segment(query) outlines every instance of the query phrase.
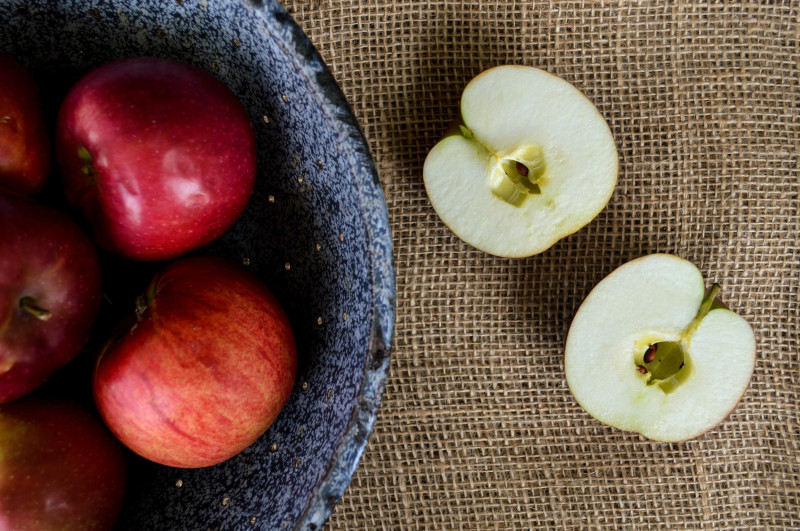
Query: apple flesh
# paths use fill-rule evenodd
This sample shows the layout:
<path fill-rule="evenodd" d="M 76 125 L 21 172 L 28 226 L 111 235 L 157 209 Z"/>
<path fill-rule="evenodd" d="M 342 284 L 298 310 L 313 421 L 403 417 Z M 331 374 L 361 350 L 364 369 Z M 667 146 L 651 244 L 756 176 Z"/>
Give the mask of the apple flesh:
<path fill-rule="evenodd" d="M 594 218 L 608 203 L 617 180 L 618 156 L 609 127 L 594 105 L 570 83 L 537 68 L 521 66 L 499 66 L 483 72 L 467 84 L 461 98 L 461 123 L 450 131 L 428 154 L 423 169 L 423 179 L 431 204 L 444 223 L 465 242 L 487 253 L 508 257 L 523 257 L 543 252 L 560 239 L 578 230 Z"/>
<path fill-rule="evenodd" d="M 77 404 L 63 399 L 36 397 L 28 397 L 0 406 L 0 526 L 3 530 L 75 531 L 91 529 L 100 531 L 112 529 L 120 513 L 124 499 L 126 471 L 122 446 L 113 437 L 97 418 Z"/>
<path fill-rule="evenodd" d="M 9 402 L 33 390 L 53 373 L 79 354 L 89 339 L 102 296 L 101 271 L 96 251 L 91 241 L 68 217 L 53 209 L 19 196 L 0 196 L 0 332 L 0 403 Z"/>
<path fill-rule="evenodd" d="M 753 330 L 744 319 L 715 301 L 719 286 L 714 285 L 707 294 L 701 273 L 693 264 L 676 256 L 665 254 L 653 254 L 634 260 L 618 268 L 601 281 L 590 293 L 577 312 L 569 329 L 565 352 L 565 368 L 567 383 L 578 403 L 591 415 L 600 421 L 623 430 L 637 432 L 650 439 L 671 442 L 694 438 L 716 426 L 729 414 L 740 400 L 747 387 L 754 369 L 756 346 Z"/>
<path fill-rule="evenodd" d="M 101 415 L 111 430 L 127 447 L 147 459 L 172 467 L 193 468 L 215 465 L 237 454 L 261 436 L 277 416 L 291 393 L 297 369 L 295 340 L 287 317 L 277 300 L 261 281 L 238 264 L 214 257 L 190 257 L 175 261 L 155 276 L 146 293 L 137 302 L 136 314 L 106 346 L 97 360 L 93 381 L 94 398 Z"/>
<path fill-rule="evenodd" d="M 43 116 L 38 87 L 27 69 L 8 55 L 0 52 L 0 132 L 0 188 L 25 195 L 32 195 L 38 193 L 44 185 L 50 169 L 50 159 L 49 142 Z"/>
<path fill-rule="evenodd" d="M 85 76 L 70 90 L 60 109 L 56 131 L 57 154 L 69 203 L 81 212 L 91 225 L 93 237 L 101 247 L 128 258 L 139 260 L 162 260 L 176 257 L 210 242 L 225 232 L 242 213 L 252 193 L 256 172 L 256 144 L 251 122 L 242 104 L 224 84 L 208 73 L 180 62 L 150 57 L 121 60 L 103 65 Z"/>

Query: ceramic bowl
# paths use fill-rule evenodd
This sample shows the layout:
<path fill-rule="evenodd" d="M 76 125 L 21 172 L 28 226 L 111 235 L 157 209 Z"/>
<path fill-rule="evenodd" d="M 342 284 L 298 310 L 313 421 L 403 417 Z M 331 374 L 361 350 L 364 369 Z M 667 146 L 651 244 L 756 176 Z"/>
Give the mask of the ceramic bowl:
<path fill-rule="evenodd" d="M 270 529 L 319 529 L 347 487 L 372 430 L 387 373 L 395 307 L 391 237 L 384 198 L 367 145 L 340 88 L 305 35 L 278 2 L 168 0 L 115 2 L 39 0 L 0 3 L 0 48 L 28 67 L 40 83 L 48 115 L 55 116 L 60 100 L 73 83 L 92 68 L 118 58 L 147 55 L 177 59 L 205 69 L 224 81 L 237 95 L 250 113 L 259 146 L 259 169 L 256 190 L 244 214 L 232 229 L 198 254 L 219 254 L 242 262 L 259 275 L 283 303 L 297 336 L 300 368 L 292 396 L 276 422 L 257 442 L 233 459 L 213 467 L 191 470 L 162 467 L 130 454 L 128 494 L 119 528 L 133 530 Z M 104 262 L 108 300 L 114 302 L 105 314 L 128 308 L 126 290 L 142 290 L 157 264 L 131 264 L 106 256 Z"/>

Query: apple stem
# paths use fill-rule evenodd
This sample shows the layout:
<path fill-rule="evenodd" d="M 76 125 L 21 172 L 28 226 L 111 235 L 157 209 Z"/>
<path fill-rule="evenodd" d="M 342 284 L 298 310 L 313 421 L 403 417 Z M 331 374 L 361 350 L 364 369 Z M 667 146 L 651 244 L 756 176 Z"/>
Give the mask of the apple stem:
<path fill-rule="evenodd" d="M 41 321 L 47 321 L 52 317 L 52 313 L 48 310 L 41 308 L 33 297 L 25 296 L 20 299 L 19 306 L 26 311 Z"/>
<path fill-rule="evenodd" d="M 474 139 L 474 135 L 470 129 L 464 125 L 460 123 L 459 127 L 461 135 L 465 138 L 469 140 L 470 140 Z"/>
<path fill-rule="evenodd" d="M 144 295 L 139 295 L 136 300 L 135 315 L 136 313 L 137 320 L 141 320 L 142 316 L 146 310 L 148 306 L 148 298 Z"/>
<path fill-rule="evenodd" d="M 159 277 L 157 277 L 152 280 L 145 293 L 136 298 L 136 304 L 135 313 L 138 321 L 140 320 L 147 309 L 158 293 L 159 281 Z"/>
<path fill-rule="evenodd" d="M 692 334 L 699 325 L 703 318 L 707 315 L 711 308 L 717 295 L 721 291 L 721 287 L 718 283 L 714 283 L 704 298 L 696 315 L 688 327 L 685 335 L 688 336 Z"/>

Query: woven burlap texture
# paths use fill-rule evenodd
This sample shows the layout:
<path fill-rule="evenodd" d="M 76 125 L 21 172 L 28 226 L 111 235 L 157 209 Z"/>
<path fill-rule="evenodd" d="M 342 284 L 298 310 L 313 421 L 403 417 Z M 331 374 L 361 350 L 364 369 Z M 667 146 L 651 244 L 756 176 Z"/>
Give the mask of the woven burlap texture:
<path fill-rule="evenodd" d="M 328 523 L 329 529 L 714 528 L 800 528 L 800 421 L 798 417 L 798 286 L 800 275 L 798 188 L 800 141 L 800 34 L 798 2 L 704 3 L 516 2 L 297 0 L 284 3 L 334 72 L 369 141 L 386 196 L 395 249 L 397 284 L 397 317 L 391 369 L 376 427 L 352 482 Z M 620 155 L 619 183 L 609 205 L 593 222 L 540 255 L 524 259 L 502 259 L 482 253 L 461 242 L 437 217 L 425 194 L 421 173 L 425 156 L 457 113 L 461 89 L 478 72 L 501 63 L 538 66 L 573 83 L 595 103 L 611 127 Z M 708 281 L 722 283 L 722 299 L 754 326 L 758 347 L 755 374 L 740 404 L 723 423 L 699 439 L 664 445 L 602 425 L 578 407 L 565 382 L 563 360 L 565 338 L 574 313 L 591 288 L 613 269 L 631 259 L 653 252 L 671 252 L 696 263 Z"/>

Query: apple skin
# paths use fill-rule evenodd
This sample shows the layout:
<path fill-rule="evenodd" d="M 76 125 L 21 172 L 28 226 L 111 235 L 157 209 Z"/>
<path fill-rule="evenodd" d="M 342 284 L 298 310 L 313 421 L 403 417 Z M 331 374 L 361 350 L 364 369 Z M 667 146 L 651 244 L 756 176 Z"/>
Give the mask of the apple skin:
<path fill-rule="evenodd" d="M 112 529 L 121 511 L 125 495 L 126 468 L 123 449 L 98 419 L 76 403 L 62 399 L 31 396 L 0 406 L 0 439 L 2 443 L 0 454 L 0 530 L 19 530 L 26 529 L 63 531 L 92 529 L 100 531 Z"/>
<path fill-rule="evenodd" d="M 51 160 L 50 146 L 43 118 L 38 86 L 25 67 L 6 54 L 0 52 L 0 129 L 0 188 L 26 195 L 34 195 L 42 189 L 49 173 Z"/>
<path fill-rule="evenodd" d="M 102 277 L 96 250 L 89 238 L 64 214 L 20 196 L 0 195 L 0 321 L 0 404 L 20 397 L 38 387 L 49 376 L 79 354 L 89 339 L 102 297 Z M 23 308 L 22 302 L 27 296 L 37 307 L 49 311 L 50 319 L 42 320 Z"/>
<path fill-rule="evenodd" d="M 136 313 L 105 346 L 98 357 L 93 378 L 93 394 L 101 415 L 113 433 L 130 449 L 149 460 L 173 467 L 194 468 L 215 465 L 237 454 L 261 436 L 275 419 L 291 393 L 297 371 L 297 356 L 294 336 L 287 317 L 278 301 L 260 280 L 238 264 L 216 257 L 190 257 L 177 260 L 155 275 L 145 295 L 138 299 Z"/>
<path fill-rule="evenodd" d="M 152 57 L 138 57 L 107 63 L 86 75 L 73 86 L 61 106 L 56 129 L 56 150 L 68 200 L 89 222 L 95 240 L 100 247 L 134 260 L 164 260 L 176 257 L 216 239 L 232 225 L 243 211 L 252 193 L 256 175 L 256 143 L 253 129 L 245 109 L 230 89 L 209 73 L 180 62 Z"/>

